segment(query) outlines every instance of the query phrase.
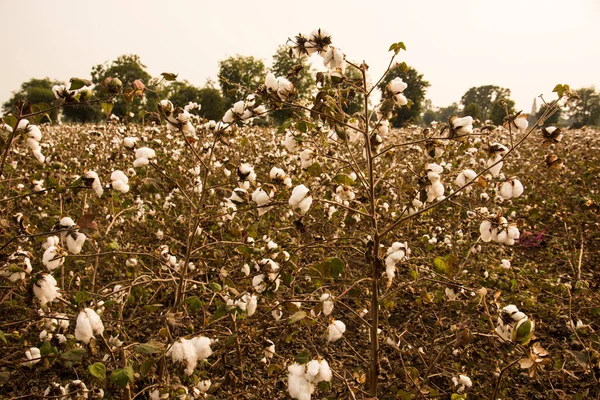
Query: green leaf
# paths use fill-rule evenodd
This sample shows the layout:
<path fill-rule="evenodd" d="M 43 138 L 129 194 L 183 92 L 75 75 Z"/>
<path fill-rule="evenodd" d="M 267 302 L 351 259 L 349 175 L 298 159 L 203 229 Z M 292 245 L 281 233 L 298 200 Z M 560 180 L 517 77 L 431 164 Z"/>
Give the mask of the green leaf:
<path fill-rule="evenodd" d="M 103 381 L 106 380 L 106 367 L 103 363 L 99 362 L 94 363 L 88 366 L 88 370 L 91 375 Z"/>
<path fill-rule="evenodd" d="M 146 355 L 151 355 L 164 352 L 163 351 L 165 346 L 163 343 L 155 341 L 149 341 L 149 342 L 141 344 L 136 345 L 135 348 L 135 352 L 139 354 Z"/>
<path fill-rule="evenodd" d="M 164 79 L 168 81 L 175 81 L 178 75 L 173 73 L 172 73 L 165 72 L 161 73 L 161 77 L 162 75 Z"/>
<path fill-rule="evenodd" d="M 55 354 L 58 352 L 56 348 L 52 346 L 50 342 L 49 341 L 45 341 L 40 347 L 40 353 L 42 356 L 46 356 L 51 354 Z"/>
<path fill-rule="evenodd" d="M 149 357 L 141 364 L 140 369 L 140 374 L 143 376 L 145 376 L 155 364 L 155 359 L 151 357 Z"/>
<path fill-rule="evenodd" d="M 388 51 L 395 51 L 393 52 L 397 55 L 400 51 L 401 50 L 406 50 L 405 44 L 402 42 L 396 42 L 391 45 Z"/>
<path fill-rule="evenodd" d="M 204 303 L 202 302 L 198 296 L 191 296 L 185 300 L 185 304 L 187 304 L 189 308 L 188 308 L 190 312 L 195 312 L 199 310 L 203 307 Z"/>
<path fill-rule="evenodd" d="M 67 366 L 71 366 L 75 363 L 80 363 L 83 358 L 86 354 L 85 350 L 81 348 L 75 348 L 71 350 L 64 353 L 60 356 Z"/>
<path fill-rule="evenodd" d="M 306 169 L 307 173 L 312 177 L 316 177 L 320 175 L 321 173 L 321 167 L 319 163 L 318 162 L 314 162 L 311 166 Z"/>
<path fill-rule="evenodd" d="M 209 285 L 213 291 L 218 292 L 222 290 L 222 286 L 219 284 L 215 282 L 211 282 Z"/>
<path fill-rule="evenodd" d="M 347 175 L 343 174 L 339 174 L 335 176 L 333 180 L 337 183 L 343 185 L 353 185 L 354 183 L 354 181 Z"/>
<path fill-rule="evenodd" d="M 81 88 L 85 86 L 91 86 L 92 84 L 93 83 L 89 80 L 80 78 L 71 78 L 70 81 L 70 85 L 69 89 L 72 90 L 76 90 Z"/>
<path fill-rule="evenodd" d="M 211 321 L 217 320 L 225 315 L 229 312 L 229 307 L 225 304 L 223 304 L 217 308 L 211 318 Z"/>
<path fill-rule="evenodd" d="M 298 311 L 288 318 L 288 323 L 294 323 L 303 319 L 307 316 L 307 313 L 304 311 Z"/>
<path fill-rule="evenodd" d="M 78 291 L 75 296 L 75 300 L 76 304 L 81 304 L 86 302 L 90 300 L 91 298 L 89 293 L 85 291 Z"/>
<path fill-rule="evenodd" d="M 15 117 L 13 115 L 10 115 L 3 117 L 4 123 L 5 123 L 15 130 L 17 121 Z"/>
<path fill-rule="evenodd" d="M 462 400 L 467 399 L 467 395 L 466 394 L 462 394 L 454 393 L 451 396 L 451 400 Z"/>
<path fill-rule="evenodd" d="M 128 383 L 132 383 L 134 380 L 134 372 L 132 366 L 128 366 L 122 369 L 118 369 L 113 371 L 110 376 L 110 382 L 124 388 Z"/>
<path fill-rule="evenodd" d="M 344 261 L 336 257 L 335 258 L 331 258 L 325 261 L 324 265 L 323 272 L 325 276 L 331 277 L 336 281 L 340 276 L 344 270 L 345 266 Z"/>
<path fill-rule="evenodd" d="M 115 251 L 119 250 L 120 246 L 116 241 L 110 241 L 105 247 L 106 250 L 109 251 Z"/>
<path fill-rule="evenodd" d="M 7 340 L 5 335 L 3 331 L 0 330 L 0 341 L 4 343 L 5 344 L 7 344 Z"/>
<path fill-rule="evenodd" d="M 310 358 L 310 353 L 306 350 L 301 352 L 296 355 L 295 360 L 298 364 L 306 364 L 309 362 Z"/>
<path fill-rule="evenodd" d="M 517 324 L 516 328 L 513 332 L 513 340 L 517 341 L 522 345 L 527 345 L 531 339 L 533 334 L 535 325 L 532 320 L 526 319 L 528 320 L 522 320 Z"/>
<path fill-rule="evenodd" d="M 113 102 L 103 102 L 102 104 L 101 102 L 101 107 L 107 119 L 110 115 L 111 115 L 114 104 Z"/>

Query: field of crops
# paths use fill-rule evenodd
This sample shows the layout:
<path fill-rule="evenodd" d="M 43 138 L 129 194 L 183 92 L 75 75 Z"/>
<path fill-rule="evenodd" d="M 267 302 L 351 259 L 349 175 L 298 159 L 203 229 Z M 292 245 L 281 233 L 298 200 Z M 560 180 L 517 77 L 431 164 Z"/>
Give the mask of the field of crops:
<path fill-rule="evenodd" d="M 600 135 L 595 129 L 564 130 L 562 140 L 550 144 L 537 130 L 508 156 L 499 175 L 482 174 L 466 191 L 453 197 L 458 177 L 466 168 L 478 173 L 489 166 L 490 150 L 497 142 L 509 147 L 526 133 L 511 135 L 504 127 L 476 129 L 468 141 L 433 141 L 437 127 L 391 130 L 381 147 L 374 146 L 375 210 L 370 209 L 362 141 L 342 141 L 335 132 L 315 125 L 276 128 L 244 126 L 221 136 L 204 127 L 189 135 L 161 126 L 144 126 L 111 122 L 105 125 L 42 125 L 43 164 L 35 160 L 23 140 L 14 142 L 0 185 L 0 349 L 0 398 L 32 395 L 58 399 L 70 393 L 91 398 L 151 398 L 286 399 L 293 381 L 293 363 L 313 365 L 322 377 L 311 382 L 314 399 L 367 399 L 373 286 L 369 253 L 372 211 L 377 213 L 379 229 L 391 228 L 380 249 L 379 326 L 379 399 L 472 398 L 598 398 L 600 370 L 600 179 Z M 481 221 L 503 217 L 521 233 L 513 245 L 482 240 Z M 501 310 L 512 304 L 534 324 L 532 338 L 502 337 L 502 326 L 513 322 Z M 501 185 L 514 177 L 523 184 L 523 194 L 507 200 Z M 49 298 L 44 288 L 51 269 L 60 298 Z M 432 171 L 439 176 L 444 196 L 432 195 Z M 89 319 L 91 338 L 82 333 L 83 319 Z"/>

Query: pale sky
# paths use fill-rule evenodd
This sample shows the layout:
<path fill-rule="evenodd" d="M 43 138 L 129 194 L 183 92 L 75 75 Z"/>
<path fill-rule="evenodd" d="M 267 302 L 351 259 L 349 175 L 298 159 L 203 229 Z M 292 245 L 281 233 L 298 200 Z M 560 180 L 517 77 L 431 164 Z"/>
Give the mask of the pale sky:
<path fill-rule="evenodd" d="M 322 27 L 332 35 L 333 41 L 351 60 L 364 61 L 369 65 L 374 82 L 385 69 L 391 54 L 387 50 L 392 42 L 403 41 L 408 49 L 397 58 L 416 68 L 431 84 L 427 96 L 435 106 L 446 106 L 459 99 L 470 87 L 491 84 L 509 88 L 518 108 L 529 112 L 534 97 L 544 93 L 547 99 L 553 99 L 552 88 L 558 83 L 568 83 L 573 88 L 595 86 L 600 89 L 600 0 L 468 0 L 320 1 L 231 0 L 227 1 L 125 0 L 0 0 L 2 51 L 0 90 L 0 103 L 4 103 L 21 84 L 31 78 L 49 78 L 67 81 L 71 77 L 89 78 L 92 66 L 116 59 L 121 54 L 138 54 L 152 76 L 156 76 L 163 72 L 173 72 L 196 86 L 202 86 L 209 77 L 216 81 L 219 60 L 238 54 L 256 56 L 269 65 L 276 48 L 290 37 Z"/>

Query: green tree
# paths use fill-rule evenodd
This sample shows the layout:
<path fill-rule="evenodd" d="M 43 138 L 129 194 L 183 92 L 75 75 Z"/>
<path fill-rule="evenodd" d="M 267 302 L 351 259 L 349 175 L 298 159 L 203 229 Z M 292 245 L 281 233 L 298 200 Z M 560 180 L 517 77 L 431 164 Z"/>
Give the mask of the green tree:
<path fill-rule="evenodd" d="M 578 128 L 587 125 L 589 126 L 594 125 L 600 125 L 600 96 L 596 91 L 594 87 L 587 88 L 583 88 L 576 90 L 580 98 L 569 108 L 569 114 L 572 120 L 572 126 Z"/>
<path fill-rule="evenodd" d="M 392 121 L 394 127 L 400 127 L 410 123 L 417 123 L 420 117 L 425 99 L 426 90 L 430 86 L 429 82 L 423 79 L 423 74 L 418 73 L 418 71 L 412 67 L 408 66 L 404 67 L 400 66 L 389 71 L 384 78 L 379 84 L 378 87 L 382 93 L 385 93 L 385 89 L 388 83 L 399 76 L 408 86 L 403 93 L 413 104 L 409 107 L 402 107 L 397 111 L 397 115 Z"/>
<path fill-rule="evenodd" d="M 554 125 L 558 124 L 562 113 L 562 109 L 558 109 L 558 111 L 556 112 L 547 119 L 545 123 L 547 125 Z M 546 112 L 547 106 L 546 104 L 543 104 L 540 108 L 538 112 L 536 113 L 535 118 L 536 121 Z"/>
<path fill-rule="evenodd" d="M 106 95 L 106 88 L 102 84 L 106 78 L 120 78 L 124 89 L 130 88 L 135 80 L 141 80 L 144 84 L 148 85 L 151 78 L 150 74 L 145 70 L 146 66 L 142 64 L 139 55 L 131 54 L 133 55 L 122 55 L 110 63 L 100 64 L 92 68 L 91 74 L 93 83 L 99 86 L 97 95 L 101 97 Z M 135 121 L 139 120 L 139 112 L 143 109 L 150 111 L 157 111 L 158 96 L 151 95 L 141 98 L 136 95 L 131 103 L 122 98 L 115 101 L 112 113 L 121 118 L 129 118 L 129 113 L 133 113 Z"/>
<path fill-rule="evenodd" d="M 246 96 L 254 91 L 265 80 L 265 66 L 262 61 L 251 56 L 245 56 L 237 55 L 220 61 L 219 66 L 220 85 L 222 90 L 224 100 L 226 107 L 229 107 L 239 100 L 243 100 Z"/>
<path fill-rule="evenodd" d="M 474 118 L 475 119 L 481 119 L 481 110 L 478 104 L 474 103 L 471 103 L 464 107 L 463 112 L 462 111 L 463 116 L 470 116 Z"/>
<path fill-rule="evenodd" d="M 62 84 L 62 82 L 52 81 L 48 78 L 40 79 L 33 78 L 21 84 L 20 90 L 14 92 L 11 98 L 3 104 L 2 109 L 3 114 L 15 113 L 14 107 L 20 100 L 24 100 L 30 105 L 44 103 L 50 106 L 56 101 L 52 88 L 56 84 Z M 52 110 L 49 114 L 53 122 L 57 121 L 58 110 Z"/>
<path fill-rule="evenodd" d="M 449 106 L 438 109 L 438 122 L 448 122 L 449 118 L 453 116 L 458 115 L 460 108 L 458 103 L 453 103 Z"/>
<path fill-rule="evenodd" d="M 500 99 L 510 97 L 510 90 L 506 88 L 502 88 L 498 86 L 490 85 L 483 85 L 485 86 L 474 87 L 470 88 L 461 98 L 461 104 L 466 107 L 473 103 L 479 106 L 480 114 L 480 118 L 484 120 L 491 119 L 492 106 Z M 498 113 L 497 109 L 495 113 Z"/>
<path fill-rule="evenodd" d="M 506 116 L 507 109 L 509 114 L 513 114 L 515 111 L 514 107 L 515 103 L 513 100 L 506 98 L 500 98 L 492 103 L 491 108 L 489 114 L 489 118 L 494 125 L 500 125 L 504 123 L 504 119 Z M 504 102 L 507 104 L 505 108 Z"/>

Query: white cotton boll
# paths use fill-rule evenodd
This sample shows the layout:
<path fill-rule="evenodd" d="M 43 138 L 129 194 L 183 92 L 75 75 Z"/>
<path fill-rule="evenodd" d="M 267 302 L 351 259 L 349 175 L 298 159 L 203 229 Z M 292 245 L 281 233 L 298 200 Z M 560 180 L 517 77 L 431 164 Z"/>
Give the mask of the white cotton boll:
<path fill-rule="evenodd" d="M 86 312 L 85 311 L 81 311 L 78 316 L 76 323 L 75 332 L 75 338 L 79 341 L 81 341 L 85 343 L 89 343 L 91 339 L 94 335 L 92 326 Z"/>
<path fill-rule="evenodd" d="M 210 346 L 212 341 L 208 338 L 203 336 L 198 336 L 200 337 L 195 337 L 190 340 L 191 344 L 194 346 L 196 355 L 199 360 L 204 360 L 211 356 L 213 352 Z"/>
<path fill-rule="evenodd" d="M 489 159 L 488 158 L 487 166 L 490 167 L 489 171 L 494 178 L 498 177 L 503 166 L 503 161 L 498 162 L 501 159 L 502 159 L 502 155 L 499 154 Z M 498 164 L 494 164 L 497 162 L 499 163 Z"/>
<path fill-rule="evenodd" d="M 242 273 L 244 273 L 245 276 L 249 276 L 250 272 L 250 266 L 248 264 L 244 264 L 241 269 Z"/>
<path fill-rule="evenodd" d="M 264 355 L 263 362 L 265 362 L 269 359 L 273 359 L 274 354 L 276 354 L 274 342 L 268 339 L 266 339 L 266 341 L 269 345 L 265 347 L 264 351 Z"/>
<path fill-rule="evenodd" d="M 252 199 L 259 207 L 258 212 L 259 217 L 271 209 L 271 207 L 263 207 L 270 203 L 271 197 L 259 186 L 252 194 Z"/>
<path fill-rule="evenodd" d="M 328 342 L 334 342 L 338 340 L 342 337 L 344 332 L 345 332 L 346 328 L 345 324 L 342 321 L 338 320 L 334 320 L 328 327 Z"/>
<path fill-rule="evenodd" d="M 315 380 L 316 382 L 327 381 L 327 382 L 331 381 L 333 375 L 331 370 L 327 361 L 323 359 L 322 358 L 319 362 L 319 373 Z"/>
<path fill-rule="evenodd" d="M 273 167 L 270 171 L 269 175 L 270 179 L 275 181 L 278 180 L 283 180 L 285 177 L 285 173 L 283 169 L 277 167 Z"/>
<path fill-rule="evenodd" d="M 257 299 L 256 295 L 250 295 L 248 294 L 244 297 L 246 297 L 247 307 L 247 314 L 248 316 L 252 316 L 256 311 L 257 307 Z"/>
<path fill-rule="evenodd" d="M 230 124 L 234 122 L 235 118 L 234 113 L 232 109 L 228 109 L 222 118 L 222 121 L 226 124 Z"/>
<path fill-rule="evenodd" d="M 403 106 L 408 104 L 408 100 L 403 94 L 399 93 L 393 96 L 394 103 L 398 106 Z"/>
<path fill-rule="evenodd" d="M 33 154 L 34 158 L 40 163 L 44 163 L 45 161 L 45 156 L 39 151 L 34 151 Z"/>
<path fill-rule="evenodd" d="M 481 239 L 485 242 L 490 242 L 492 238 L 491 232 L 492 228 L 492 224 L 491 221 L 485 220 L 480 224 L 480 231 Z"/>
<path fill-rule="evenodd" d="M 41 147 L 38 141 L 32 138 L 28 138 L 26 141 L 27 146 L 29 147 L 32 152 L 40 151 L 41 149 Z"/>
<path fill-rule="evenodd" d="M 92 188 L 95 192 L 98 197 L 102 197 L 104 190 L 99 179 L 98 174 L 94 171 L 88 171 L 84 173 L 83 178 L 90 180 L 93 180 L 92 184 Z"/>
<path fill-rule="evenodd" d="M 236 102 L 232 107 L 233 112 L 239 115 L 241 115 L 244 113 L 245 103 L 243 100 L 239 100 L 241 101 Z"/>
<path fill-rule="evenodd" d="M 512 182 L 513 186 L 512 195 L 514 198 L 521 196 L 523 194 L 524 190 L 522 183 L 517 179 L 513 177 Z"/>
<path fill-rule="evenodd" d="M 318 360 L 314 359 L 316 360 L 312 360 L 306 364 L 306 370 L 305 375 L 308 381 L 315 383 L 315 378 L 316 378 L 319 373 L 320 366 Z"/>
<path fill-rule="evenodd" d="M 322 311 L 325 316 L 327 316 L 331 314 L 334 308 L 334 303 L 332 300 L 332 296 L 328 293 L 323 293 L 320 298 L 320 300 L 322 303 Z"/>
<path fill-rule="evenodd" d="M 293 210 L 298 210 L 301 215 L 305 214 L 309 209 L 312 203 L 313 199 L 309 194 L 309 190 L 306 186 L 302 184 L 295 187 L 292 192 L 289 203 Z"/>
<path fill-rule="evenodd" d="M 455 118 L 451 121 L 453 130 L 454 128 L 459 135 L 460 136 L 474 133 L 473 132 L 473 118 L 470 116 L 466 116 L 462 118 Z"/>
<path fill-rule="evenodd" d="M 255 276 L 254 276 L 252 280 L 252 285 L 254 289 L 257 293 L 262 293 L 265 289 L 266 291 L 267 284 L 265 281 L 265 276 L 264 274 L 260 274 Z"/>
<path fill-rule="evenodd" d="M 286 101 L 287 101 L 290 95 L 293 91 L 294 90 L 294 86 L 292 82 L 283 77 L 278 77 L 277 80 L 278 87 L 277 92 L 277 94 L 281 100 Z"/>
<path fill-rule="evenodd" d="M 497 233 L 497 236 L 495 240 L 496 241 L 499 243 L 506 243 L 508 238 L 508 235 L 506 230 L 502 230 Z"/>
<path fill-rule="evenodd" d="M 294 135 L 289 131 L 287 131 L 286 134 L 285 138 L 283 143 L 288 152 L 292 153 L 297 151 L 300 147 L 299 143 L 296 139 Z"/>
<path fill-rule="evenodd" d="M 104 326 L 100 317 L 94 310 L 89 308 L 85 308 L 84 310 L 90 323 L 91 327 L 93 330 L 94 334 L 97 334 L 102 335 L 104 331 Z"/>
<path fill-rule="evenodd" d="M 128 178 L 126 174 L 120 170 L 116 170 L 111 173 L 111 177 L 110 178 L 112 182 L 117 181 L 121 181 L 126 184 L 128 183 Z"/>
<path fill-rule="evenodd" d="M 145 166 L 149 164 L 149 159 L 145 158 L 141 157 L 143 158 L 138 158 L 133 162 L 133 166 L 137 168 L 138 167 L 140 167 Z"/>
<path fill-rule="evenodd" d="M 306 169 L 313 165 L 314 161 L 312 157 L 312 151 L 309 149 L 305 149 L 300 153 L 301 167 L 302 169 Z"/>
<path fill-rule="evenodd" d="M 70 253 L 75 254 L 79 254 L 81 251 L 84 244 L 86 240 L 86 235 L 80 232 L 77 232 L 74 237 L 71 235 L 67 235 L 66 238 L 67 249 L 68 249 Z"/>
<path fill-rule="evenodd" d="M 31 348 L 25 351 L 25 356 L 28 361 L 20 363 L 24 366 L 32 367 L 34 364 L 38 363 L 41 359 L 41 353 L 39 348 L 35 347 L 31 347 Z"/>
<path fill-rule="evenodd" d="M 125 147 L 128 148 L 133 148 L 138 140 L 138 138 L 136 137 L 126 137 L 123 142 Z"/>
<path fill-rule="evenodd" d="M 155 151 L 153 149 L 146 147 L 142 147 L 137 149 L 135 154 L 136 158 L 143 158 L 150 159 L 155 157 L 156 155 Z"/>
<path fill-rule="evenodd" d="M 428 197 L 427 202 L 432 202 L 440 197 L 442 197 L 444 194 L 445 189 L 442 183 L 438 181 L 434 181 L 431 185 L 427 187 L 427 193 Z"/>
<path fill-rule="evenodd" d="M 26 132 L 28 138 L 32 139 L 38 142 L 41 141 L 42 135 L 40 128 L 36 125 L 29 125 Z"/>
<path fill-rule="evenodd" d="M 268 91 L 271 92 L 277 92 L 278 86 L 277 79 L 273 73 L 269 72 L 266 77 L 265 80 L 265 85 Z"/>
<path fill-rule="evenodd" d="M 502 183 L 500 190 L 500 195 L 505 199 L 511 199 L 513 195 L 513 186 L 511 182 L 510 181 L 506 181 Z"/>
<path fill-rule="evenodd" d="M 465 169 L 457 176 L 456 180 L 456 184 L 461 187 L 470 182 L 474 180 L 477 175 L 478 174 L 474 171 L 470 169 Z"/>
<path fill-rule="evenodd" d="M 57 268 L 61 266 L 64 262 L 64 257 L 59 256 L 59 249 L 55 246 L 49 246 L 45 251 L 42 257 L 42 263 L 46 266 L 49 271 L 52 271 Z"/>
<path fill-rule="evenodd" d="M 396 77 L 396 78 L 389 82 L 387 88 L 389 92 L 393 94 L 397 94 L 403 92 L 408 86 L 400 77 Z"/>
<path fill-rule="evenodd" d="M 182 338 L 171 346 L 167 352 L 167 356 L 170 356 L 174 362 L 183 362 L 187 365 L 184 369 L 184 374 L 188 376 L 192 375 L 197 365 L 198 357 L 196 353 L 196 349 L 192 341 Z"/>
<path fill-rule="evenodd" d="M 506 259 L 502 259 L 501 262 L 501 267 L 505 269 L 509 269 L 511 268 L 511 264 L 509 260 Z"/>
<path fill-rule="evenodd" d="M 305 374 L 305 370 L 304 366 L 294 363 L 288 367 L 288 391 L 290 395 L 293 399 L 300 400 L 311 400 L 311 395 L 314 390 L 314 386 L 306 379 Z"/>

